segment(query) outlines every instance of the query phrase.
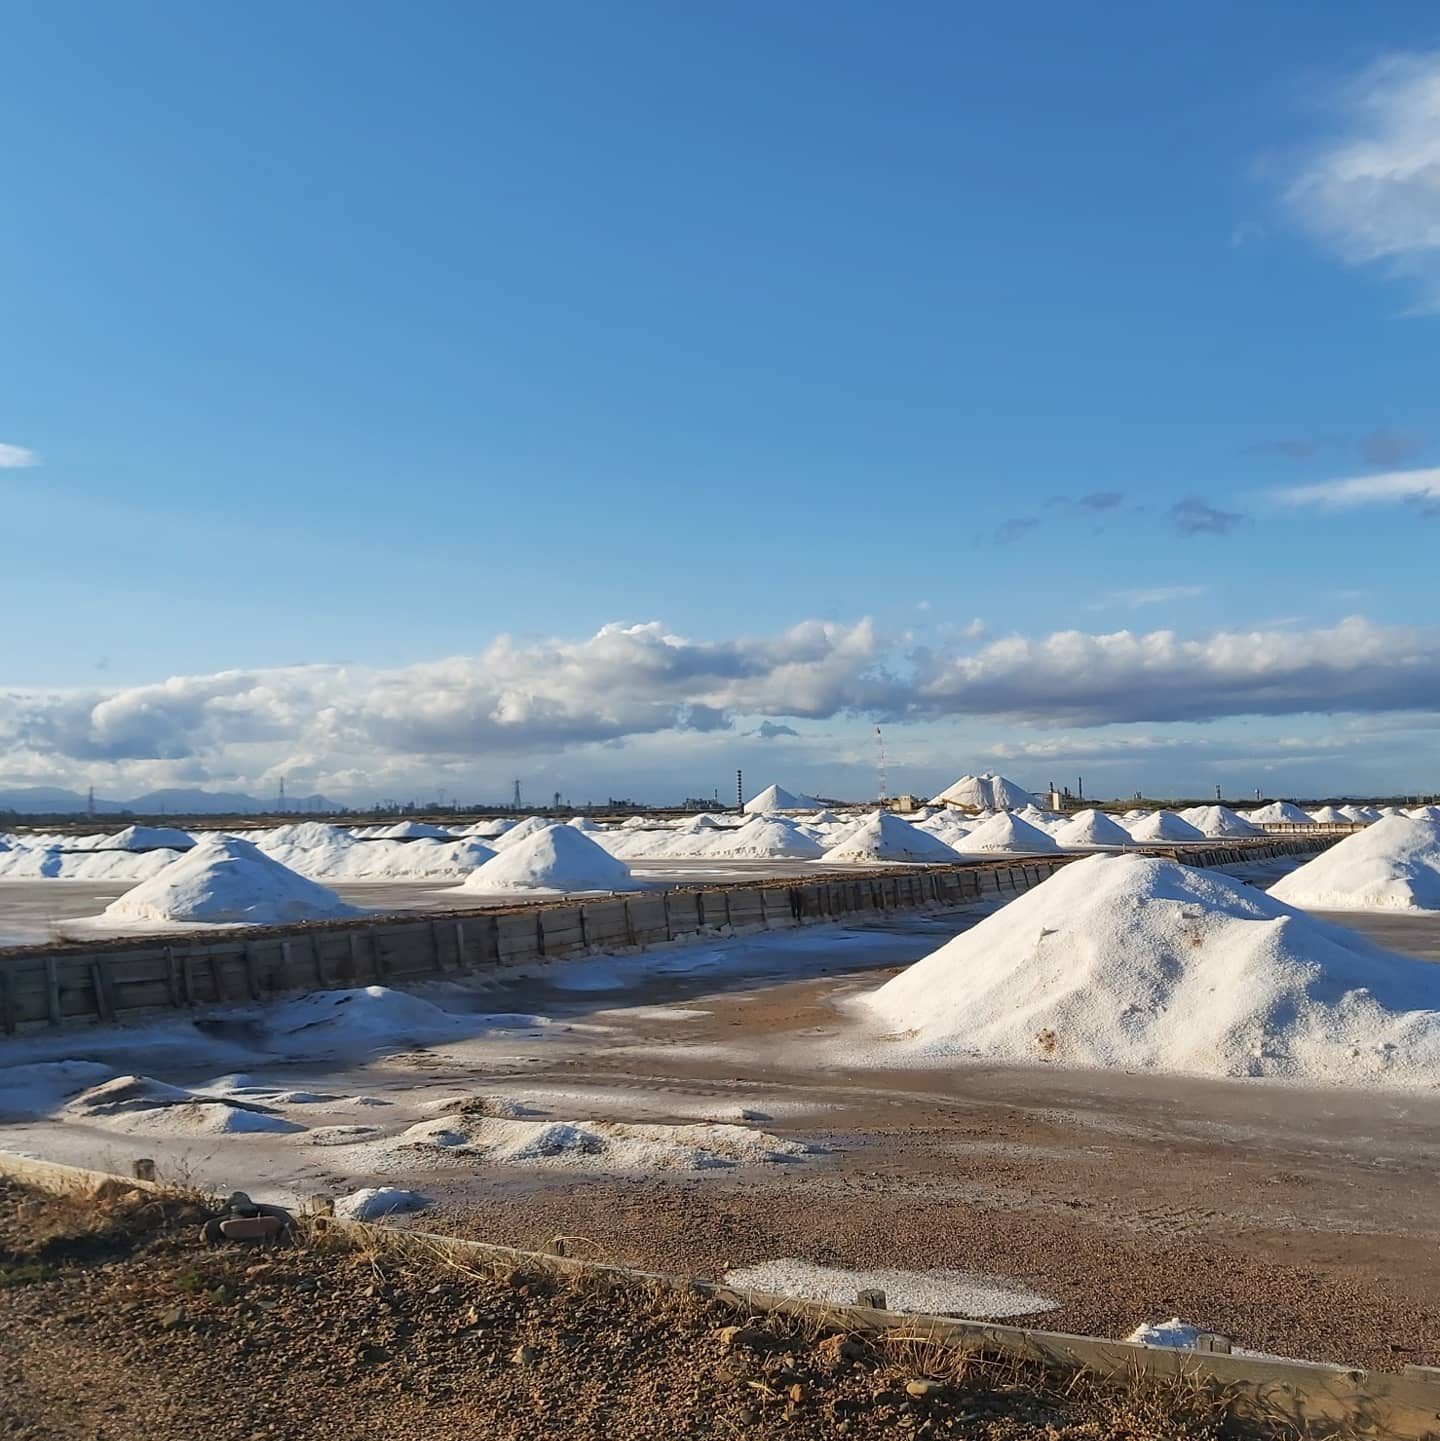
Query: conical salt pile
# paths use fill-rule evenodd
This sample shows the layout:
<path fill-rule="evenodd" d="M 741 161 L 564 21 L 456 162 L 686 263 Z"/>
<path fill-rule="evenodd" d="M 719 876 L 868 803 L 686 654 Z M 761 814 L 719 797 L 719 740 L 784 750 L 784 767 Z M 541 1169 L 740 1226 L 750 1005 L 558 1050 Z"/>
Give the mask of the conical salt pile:
<path fill-rule="evenodd" d="M 205 924 L 241 924 L 264 925 L 354 916 L 363 913 L 341 901 L 335 893 L 289 869 L 248 842 L 231 837 L 206 840 L 110 904 L 103 913 L 109 920 L 178 921 Z"/>
<path fill-rule="evenodd" d="M 1349 836 L 1274 884 L 1269 894 L 1289 904 L 1313 910 L 1383 910 L 1440 911 L 1440 823 L 1397 816 L 1382 819 Z"/>
<path fill-rule="evenodd" d="M 1013 814 L 1001 812 L 976 827 L 957 844 L 964 853 L 1044 854 L 1059 850 L 1056 840 L 1046 832 Z"/>
<path fill-rule="evenodd" d="M 500 850 L 496 856 L 470 873 L 460 889 L 490 893 L 504 893 L 535 890 L 566 893 L 636 889 L 628 867 L 580 831 L 567 825 L 550 825 Z"/>
<path fill-rule="evenodd" d="M 876 1039 L 871 1059 L 890 1066 L 899 1058 L 932 1065 L 967 1058 L 1239 1077 L 1270 1076 L 1325 1084 L 1433 1087 L 1440 1081 L 1440 966 L 1380 950 L 1349 930 L 1319 921 L 1239 882 L 1169 860 L 1097 855 L 1071 864 L 867 996 L 862 1008 L 888 1033 Z"/>
<path fill-rule="evenodd" d="M 905 862 L 915 864 L 954 863 L 960 859 L 959 855 L 935 835 L 910 824 L 892 812 L 878 811 L 843 835 L 835 846 L 825 852 L 824 859 L 828 862 L 864 863 L 883 862 Z"/>

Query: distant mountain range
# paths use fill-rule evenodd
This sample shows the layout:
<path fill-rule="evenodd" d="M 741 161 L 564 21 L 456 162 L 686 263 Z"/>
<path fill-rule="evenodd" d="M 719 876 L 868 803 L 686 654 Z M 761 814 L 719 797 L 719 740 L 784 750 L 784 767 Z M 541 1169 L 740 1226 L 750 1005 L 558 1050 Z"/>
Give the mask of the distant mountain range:
<path fill-rule="evenodd" d="M 164 789 L 150 792 L 127 800 L 94 799 L 94 809 L 97 814 L 172 815 L 268 813 L 276 809 L 275 800 L 261 800 L 243 793 L 209 792 L 202 789 Z M 21 787 L 0 790 L 0 813 L 9 811 L 24 814 L 86 813 L 90 805 L 85 795 L 67 789 L 52 787 Z M 341 808 L 321 794 L 299 797 L 286 797 L 285 812 L 328 812 Z"/>

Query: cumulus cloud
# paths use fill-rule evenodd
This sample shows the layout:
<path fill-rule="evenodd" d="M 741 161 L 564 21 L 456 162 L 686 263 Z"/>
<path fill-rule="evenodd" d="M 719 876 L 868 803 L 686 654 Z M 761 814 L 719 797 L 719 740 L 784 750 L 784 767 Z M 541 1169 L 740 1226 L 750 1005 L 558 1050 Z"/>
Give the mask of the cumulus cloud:
<path fill-rule="evenodd" d="M 905 648 L 864 620 L 851 624 L 806 622 L 768 637 L 699 642 L 676 636 L 657 623 L 607 626 L 585 640 L 523 644 L 504 636 L 480 654 L 386 670 L 314 666 L 224 672 L 91 692 L 0 694 L 0 780 L 78 784 L 98 777 L 168 783 L 201 775 L 239 789 L 286 773 L 294 783 L 338 792 L 405 776 L 457 777 L 513 756 L 549 759 L 591 746 L 723 746 L 738 717 L 762 740 L 785 737 L 805 720 L 857 717 L 906 723 L 970 717 L 1056 727 L 1211 720 L 1231 716 L 1346 712 L 1361 714 L 1440 709 L 1440 629 L 1389 627 L 1352 619 L 1321 629 L 1258 628 L 1186 639 L 1169 630 L 1064 631 L 1033 637 L 968 638 L 956 631 L 939 648 Z"/>
<path fill-rule="evenodd" d="M 1327 510 L 1344 510 L 1366 505 L 1412 503 L 1428 508 L 1440 504 L 1440 467 L 1362 475 L 1277 489 L 1272 495 L 1284 505 L 1299 507 L 1315 507 Z"/>
<path fill-rule="evenodd" d="M 1199 498 L 1191 496 L 1179 501 L 1166 512 L 1166 517 L 1173 529 L 1183 536 L 1212 535 L 1227 535 L 1244 519 L 1240 514 L 1213 507 Z"/>
<path fill-rule="evenodd" d="M 1390 54 L 1367 67 L 1343 88 L 1338 97 L 1339 122 L 1336 133 L 1305 155 L 1285 192 L 1285 199 L 1302 224 L 1345 262 L 1358 265 L 1381 264 L 1396 274 L 1419 279 L 1424 309 L 1440 305 L 1440 52 Z"/>
<path fill-rule="evenodd" d="M 38 454 L 32 450 L 19 445 L 0 443 L 0 469 L 18 469 L 36 466 L 41 462 Z"/>

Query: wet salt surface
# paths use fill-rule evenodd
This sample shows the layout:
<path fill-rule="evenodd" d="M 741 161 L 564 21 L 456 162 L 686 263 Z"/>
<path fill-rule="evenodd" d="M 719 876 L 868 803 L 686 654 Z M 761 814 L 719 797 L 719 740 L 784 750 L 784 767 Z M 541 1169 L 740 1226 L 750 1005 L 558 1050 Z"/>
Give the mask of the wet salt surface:
<path fill-rule="evenodd" d="M 793 1258 L 782 1258 L 729 1270 L 724 1277 L 725 1283 L 747 1289 L 832 1304 L 854 1304 L 858 1291 L 876 1289 L 885 1293 L 886 1309 L 967 1319 L 990 1319 L 1014 1317 L 1058 1309 L 1059 1303 L 1007 1278 L 945 1269 L 921 1271 L 896 1269 L 855 1270 L 820 1265 Z"/>

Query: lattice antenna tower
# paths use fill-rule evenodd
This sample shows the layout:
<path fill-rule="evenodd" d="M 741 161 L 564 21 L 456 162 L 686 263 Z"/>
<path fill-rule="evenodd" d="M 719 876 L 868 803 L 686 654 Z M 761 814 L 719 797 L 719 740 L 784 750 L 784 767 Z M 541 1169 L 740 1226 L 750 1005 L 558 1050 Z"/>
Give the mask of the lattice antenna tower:
<path fill-rule="evenodd" d="M 877 748 L 878 782 L 879 792 L 878 799 L 883 802 L 888 799 L 888 784 L 887 761 L 885 744 L 881 727 L 877 725 L 875 729 Z"/>

